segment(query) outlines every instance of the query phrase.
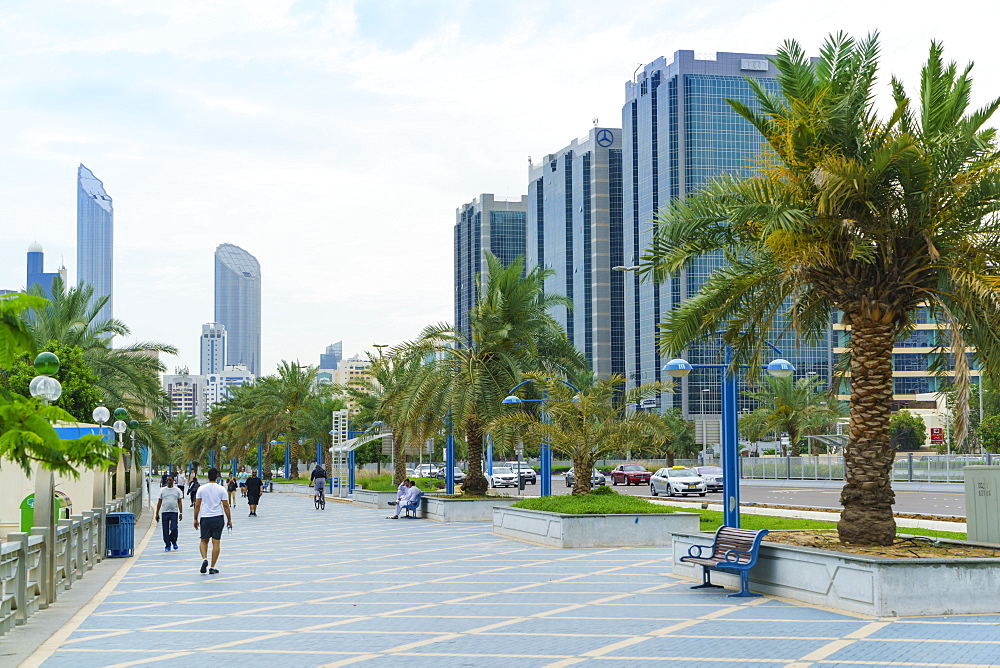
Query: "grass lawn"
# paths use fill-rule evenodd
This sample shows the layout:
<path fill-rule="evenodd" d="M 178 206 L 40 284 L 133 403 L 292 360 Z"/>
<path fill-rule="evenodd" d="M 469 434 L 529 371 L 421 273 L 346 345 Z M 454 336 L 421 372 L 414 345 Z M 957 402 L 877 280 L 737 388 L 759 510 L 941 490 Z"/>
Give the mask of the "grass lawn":
<path fill-rule="evenodd" d="M 555 496 L 525 499 L 515 503 L 512 507 L 569 514 L 617 514 L 689 512 L 701 514 L 700 531 L 714 531 L 723 523 L 723 512 L 698 508 L 682 508 L 659 505 L 637 497 L 620 494 L 607 487 L 599 487 L 590 494 L 582 496 Z M 740 514 L 741 527 L 754 530 L 766 529 L 771 530 L 836 529 L 836 522 L 750 514 Z M 900 527 L 896 533 L 966 540 L 966 532 L 951 532 L 914 528 Z"/>
<path fill-rule="evenodd" d="M 387 474 L 379 476 L 365 478 L 357 481 L 357 483 L 362 485 L 365 490 L 378 491 L 397 491 L 398 485 L 393 483 L 392 475 Z M 443 489 L 445 485 L 444 481 L 433 478 L 425 478 L 413 478 L 417 487 L 421 490 L 426 491 L 430 491 L 438 489 Z"/>

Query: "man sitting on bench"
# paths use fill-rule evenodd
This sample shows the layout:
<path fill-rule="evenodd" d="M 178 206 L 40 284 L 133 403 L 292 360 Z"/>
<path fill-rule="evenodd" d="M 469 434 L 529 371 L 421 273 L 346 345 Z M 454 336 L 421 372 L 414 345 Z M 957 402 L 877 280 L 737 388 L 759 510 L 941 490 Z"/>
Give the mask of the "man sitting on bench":
<path fill-rule="evenodd" d="M 404 483 L 407 487 L 402 496 L 398 500 L 395 507 L 396 511 L 395 515 L 387 517 L 389 519 L 398 519 L 401 512 L 407 509 L 413 509 L 415 513 L 422 493 L 412 480 L 405 480 Z"/>

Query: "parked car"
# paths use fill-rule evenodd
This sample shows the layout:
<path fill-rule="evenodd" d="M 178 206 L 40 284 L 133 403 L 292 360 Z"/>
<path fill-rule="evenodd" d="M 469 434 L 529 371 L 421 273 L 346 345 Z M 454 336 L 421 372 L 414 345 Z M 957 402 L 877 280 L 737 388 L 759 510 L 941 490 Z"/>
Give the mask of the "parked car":
<path fill-rule="evenodd" d="M 712 466 L 697 466 L 692 468 L 706 483 L 707 491 L 723 491 L 723 472 L 720 467 Z"/>
<path fill-rule="evenodd" d="M 415 469 L 411 468 L 408 467 L 405 474 L 407 478 L 412 478 L 419 477 L 416 472 Z"/>
<path fill-rule="evenodd" d="M 639 484 L 649 484 L 652 473 L 640 465 L 632 464 L 623 464 L 616 467 L 611 473 L 612 484 L 615 485 L 622 483 L 626 485 Z"/>
<path fill-rule="evenodd" d="M 517 474 L 509 468 L 503 467 L 493 467 L 493 473 L 489 476 L 490 486 L 494 488 L 498 487 L 517 486 L 518 482 Z"/>
<path fill-rule="evenodd" d="M 462 470 L 455 466 L 453 476 L 455 484 L 463 484 L 467 475 Z M 446 468 L 442 467 L 435 473 L 434 477 L 443 480 L 446 478 Z"/>
<path fill-rule="evenodd" d="M 707 491 L 706 482 L 692 469 L 679 466 L 669 468 L 661 468 L 650 477 L 650 492 L 653 496 L 657 496 L 662 492 L 668 496 L 679 495 L 697 494 L 704 497 Z"/>
<path fill-rule="evenodd" d="M 414 475 L 417 477 L 435 477 L 438 470 L 438 467 L 432 464 L 421 464 L 414 468 Z"/>
<path fill-rule="evenodd" d="M 591 485 L 594 486 L 606 485 L 606 477 L 596 469 L 593 469 L 591 479 Z M 566 473 L 565 477 L 566 487 L 573 487 L 575 484 L 575 476 L 572 468 Z"/>
<path fill-rule="evenodd" d="M 526 484 L 537 484 L 537 472 L 525 462 L 511 461 L 513 462 L 506 462 L 504 465 L 514 471 L 518 472 L 522 478 L 524 478 Z"/>

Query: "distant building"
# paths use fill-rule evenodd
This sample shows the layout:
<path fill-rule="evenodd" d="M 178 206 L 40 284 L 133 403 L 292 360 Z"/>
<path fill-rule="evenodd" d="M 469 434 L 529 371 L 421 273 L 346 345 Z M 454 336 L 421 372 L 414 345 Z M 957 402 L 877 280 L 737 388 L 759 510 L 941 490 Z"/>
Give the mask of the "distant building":
<path fill-rule="evenodd" d="M 633 80 L 627 82 L 622 113 L 623 233 L 623 265 L 636 265 L 651 246 L 653 230 L 652 223 L 658 210 L 670 202 L 702 187 L 714 176 L 749 174 L 754 168 L 754 158 L 765 149 L 762 135 L 726 102 L 731 98 L 755 108 L 757 101 L 746 79 L 751 76 L 766 90 L 777 91 L 776 68 L 766 54 L 726 53 L 697 54 L 682 50 L 667 58 L 661 57 L 637 71 Z M 661 283 L 645 279 L 631 271 L 624 279 L 625 371 L 632 384 L 666 380 L 657 339 L 660 324 L 671 310 L 694 296 L 712 273 L 727 262 L 720 252 L 697 257 L 690 266 Z M 680 384 L 677 393 L 662 393 L 657 399 L 659 409 L 679 407 L 687 417 L 693 415 L 717 417 L 722 410 L 719 371 L 695 368 Z M 833 341 L 831 329 L 825 341 L 807 344 L 788 331 L 788 320 L 782 317 L 774 319 L 769 339 L 796 368 L 796 376 L 817 375 L 830 383 Z M 682 355 L 693 364 L 718 364 L 719 344 L 718 340 L 692 344 Z M 752 401 L 740 395 L 740 409 L 753 408 Z"/>
<path fill-rule="evenodd" d="M 215 322 L 224 326 L 227 333 L 227 346 L 226 365 L 245 365 L 255 377 L 260 376 L 261 334 L 261 275 L 259 263 L 255 257 L 240 247 L 226 243 L 217 247 L 215 255 Z"/>
<path fill-rule="evenodd" d="M 169 412 L 171 417 L 175 417 L 183 413 L 193 416 L 200 420 L 204 418 L 205 412 L 205 391 L 204 376 L 189 374 L 186 369 L 178 369 L 175 374 L 164 374 L 162 379 L 164 390 L 170 399 L 172 404 Z"/>
<path fill-rule="evenodd" d="M 25 287 L 30 290 L 35 285 L 39 285 L 45 295 L 51 296 L 51 288 L 53 280 L 56 276 L 61 277 L 64 285 L 66 284 L 67 272 L 64 266 L 57 271 L 48 273 L 44 272 L 44 254 L 42 246 L 39 243 L 35 242 L 28 247 L 27 258 L 27 274 Z"/>
<path fill-rule="evenodd" d="M 477 278 L 485 285 L 487 280 L 487 269 L 484 257 L 487 251 L 492 252 L 506 266 L 518 257 L 525 255 L 525 229 L 528 200 L 526 195 L 515 201 L 496 200 L 492 194 L 483 194 L 456 210 L 456 223 L 454 227 L 454 282 L 455 328 L 460 332 L 469 335 L 469 313 L 475 305 L 478 297 L 477 288 Z"/>
<path fill-rule="evenodd" d="M 343 358 L 343 344 L 341 340 L 335 343 L 327 346 L 325 353 L 321 354 L 319 366 L 320 369 L 336 370 L 340 362 Z"/>
<path fill-rule="evenodd" d="M 107 320 L 113 318 L 113 203 L 103 184 L 88 168 L 81 164 L 78 169 L 77 190 L 77 280 L 92 287 L 94 299 L 107 296 L 108 300 L 98 314 L 96 320 Z"/>
<path fill-rule="evenodd" d="M 242 386 L 253 382 L 256 378 L 245 365 L 226 365 L 222 371 L 218 373 L 204 374 L 205 400 L 204 410 L 206 414 L 212 406 L 231 397 L 233 388 Z"/>
<path fill-rule="evenodd" d="M 353 387 L 359 388 L 366 381 L 371 381 L 372 378 L 370 372 L 371 362 L 367 359 L 362 359 L 360 356 L 356 355 L 348 359 L 342 360 L 339 365 L 334 376 L 334 382 L 338 385 L 344 388 Z M 356 402 L 345 396 L 347 408 L 353 411 L 356 406 Z"/>
<path fill-rule="evenodd" d="M 612 272 L 611 267 L 622 265 L 622 167 L 621 132 L 619 128 L 594 127 L 587 134 L 530 166 L 526 235 L 527 266 L 541 265 L 556 272 L 545 280 L 545 293 L 570 297 L 572 308 L 558 306 L 552 315 L 563 325 L 570 340 L 587 358 L 596 374 L 606 379 L 611 373 L 624 374 L 624 328 L 622 272 Z"/>
<path fill-rule="evenodd" d="M 225 326 L 219 323 L 207 323 L 202 325 L 202 333 L 200 339 L 200 371 L 202 375 L 222 373 L 226 365 L 227 333 Z"/>

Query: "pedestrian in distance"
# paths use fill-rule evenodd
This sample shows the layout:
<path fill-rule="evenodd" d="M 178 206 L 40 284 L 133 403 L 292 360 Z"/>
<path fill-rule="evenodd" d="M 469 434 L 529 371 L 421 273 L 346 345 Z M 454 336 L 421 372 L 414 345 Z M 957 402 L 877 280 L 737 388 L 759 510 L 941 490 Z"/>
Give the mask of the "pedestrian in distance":
<path fill-rule="evenodd" d="M 192 469 L 188 482 L 188 492 L 191 502 L 192 509 L 194 506 L 196 495 L 200 485 L 197 474 L 197 469 Z"/>
<path fill-rule="evenodd" d="M 253 470 L 251 476 L 246 481 L 247 498 L 250 512 L 248 516 L 257 516 L 257 508 L 261 495 L 263 486 L 263 482 L 257 475 L 257 470 Z"/>
<path fill-rule="evenodd" d="M 194 512 L 194 528 L 201 531 L 200 551 L 203 561 L 200 569 L 201 573 L 217 574 L 219 571 L 215 568 L 221 549 L 221 539 L 223 528 L 227 526 L 232 530 L 232 522 L 226 489 L 218 484 L 219 476 L 219 470 L 213 467 L 208 470 L 208 483 L 200 486 L 196 496 Z M 212 543 L 211 568 L 208 558 L 208 547 L 210 539 Z"/>
<path fill-rule="evenodd" d="M 238 475 L 238 483 L 242 497 L 247 497 L 246 482 L 247 476 L 244 470 L 241 470 Z"/>
<path fill-rule="evenodd" d="M 182 519 L 183 495 L 175 485 L 173 477 L 168 475 L 166 479 L 166 486 L 160 489 L 160 493 L 155 513 L 155 521 L 162 521 L 162 535 L 165 546 L 165 551 L 177 550 L 178 528 L 178 522 Z"/>
<path fill-rule="evenodd" d="M 236 506 L 235 499 L 236 501 L 236 492 L 238 488 L 238 483 L 235 475 L 231 473 L 227 481 L 227 485 L 226 485 L 230 507 L 233 508 Z"/>

